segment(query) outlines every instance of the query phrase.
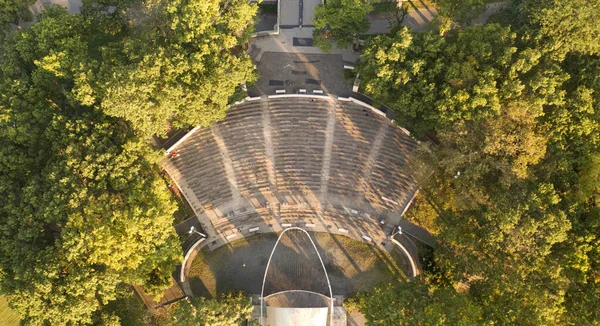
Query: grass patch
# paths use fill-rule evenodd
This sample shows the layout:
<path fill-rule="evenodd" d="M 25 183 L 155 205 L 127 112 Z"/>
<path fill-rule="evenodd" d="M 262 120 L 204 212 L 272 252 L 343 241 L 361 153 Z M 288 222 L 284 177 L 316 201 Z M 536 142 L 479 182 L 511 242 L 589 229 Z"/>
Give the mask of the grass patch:
<path fill-rule="evenodd" d="M 0 325 L 7 326 L 16 326 L 20 325 L 20 316 L 8 306 L 8 303 L 5 298 L 6 297 L 0 296 Z"/>
<path fill-rule="evenodd" d="M 260 293 L 263 278 L 267 262 L 277 238 L 277 234 L 270 233 L 258 235 L 237 241 L 212 251 L 202 250 L 194 260 L 189 272 L 190 282 L 194 294 L 212 298 L 223 292 L 235 290 L 241 290 L 251 293 Z M 317 247 L 325 264 L 334 294 L 342 294 L 359 291 L 369 291 L 377 284 L 406 280 L 408 263 L 400 253 L 382 251 L 361 241 L 357 241 L 348 237 L 324 233 L 310 233 Z"/>
<path fill-rule="evenodd" d="M 262 12 L 267 13 L 277 14 L 277 4 L 265 3 L 261 3 L 260 5 L 259 3 L 259 8 Z"/>

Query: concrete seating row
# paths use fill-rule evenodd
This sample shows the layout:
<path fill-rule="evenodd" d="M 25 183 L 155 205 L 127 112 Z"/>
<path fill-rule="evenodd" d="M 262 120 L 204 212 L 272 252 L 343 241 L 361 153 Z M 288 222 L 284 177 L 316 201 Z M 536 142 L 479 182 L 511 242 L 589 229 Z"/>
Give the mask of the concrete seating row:
<path fill-rule="evenodd" d="M 375 113 L 371 109 L 352 102 L 305 98 L 272 98 L 245 102 L 229 109 L 225 119 L 214 124 L 209 128 L 200 128 L 177 147 L 177 154 L 164 160 L 163 166 L 176 182 L 187 185 L 188 196 L 196 198 L 191 204 L 198 213 L 206 207 L 216 207 L 234 200 L 233 190 L 245 198 L 288 193 L 306 193 L 332 195 L 352 198 L 363 197 L 374 207 L 391 208 L 397 209 L 411 196 L 416 182 L 402 169 L 406 164 L 406 158 L 415 146 L 415 142 L 399 128 L 394 127 L 388 119 Z M 278 207 L 280 219 L 304 220 L 316 217 L 331 221 L 359 223 L 364 220 L 364 215 L 357 218 L 356 214 L 330 213 L 328 209 L 319 209 L 315 205 L 303 210 Z M 273 207 L 267 212 L 251 214 L 238 214 L 211 221 L 216 229 L 223 231 L 263 220 L 274 213 Z M 327 127 L 334 117 L 333 132 Z M 232 177 L 235 181 L 235 185 L 229 184 Z"/>
<path fill-rule="evenodd" d="M 273 141 L 273 149 L 275 172 L 277 179 L 277 191 L 295 191 L 300 192 L 317 191 L 321 186 L 321 172 L 324 152 L 328 102 L 324 101 L 311 101 L 307 99 L 299 99 L 292 101 L 280 99 L 269 101 L 271 133 Z"/>
<path fill-rule="evenodd" d="M 205 129 L 200 129 L 177 149 L 178 155 L 169 159 L 163 166 L 174 180 L 180 184 L 181 179 L 185 179 L 185 183 L 189 188 L 183 191 L 191 191 L 191 195 L 195 196 L 197 200 L 190 204 L 200 211 L 202 211 L 202 207 L 208 204 L 215 205 L 228 201 L 231 197 L 231 190 L 226 175 L 220 152 L 209 128 Z"/>

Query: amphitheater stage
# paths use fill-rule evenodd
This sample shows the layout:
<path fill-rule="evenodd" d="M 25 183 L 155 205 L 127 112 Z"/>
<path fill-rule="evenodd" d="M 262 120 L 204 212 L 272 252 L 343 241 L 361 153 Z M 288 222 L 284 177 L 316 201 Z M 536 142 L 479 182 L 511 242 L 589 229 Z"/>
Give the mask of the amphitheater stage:
<path fill-rule="evenodd" d="M 215 297 L 220 293 L 236 290 L 242 290 L 248 293 L 255 293 L 260 295 L 266 266 L 273 247 L 277 239 L 277 235 L 272 233 L 266 233 L 238 240 L 214 250 L 203 249 L 192 263 L 188 277 L 193 294 L 197 296 Z M 344 236 L 327 233 L 316 233 L 310 232 L 320 253 L 328 273 L 334 295 L 345 295 L 352 292 L 367 291 L 380 282 L 393 282 L 408 279 L 410 268 L 406 259 L 399 251 L 393 251 L 389 253 L 362 242 Z M 272 266 L 285 266 L 288 262 L 278 263 L 276 260 Z M 302 285 L 296 283 L 296 288 Z"/>
<path fill-rule="evenodd" d="M 279 293 L 273 294 L 265 298 L 265 305 L 271 307 L 306 308 L 328 308 L 331 304 L 330 298 L 318 293 L 303 291 L 285 291 Z"/>
<path fill-rule="evenodd" d="M 266 312 L 266 323 L 263 325 L 270 326 L 280 326 L 284 325 L 305 326 L 327 326 L 329 318 L 329 308 L 291 308 L 271 307 L 267 307 Z"/>

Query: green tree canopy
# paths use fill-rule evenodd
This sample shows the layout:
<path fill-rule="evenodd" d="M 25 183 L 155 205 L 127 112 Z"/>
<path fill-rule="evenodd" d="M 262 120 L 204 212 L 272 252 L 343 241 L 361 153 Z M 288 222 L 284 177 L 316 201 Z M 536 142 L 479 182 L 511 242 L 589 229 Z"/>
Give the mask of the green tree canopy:
<path fill-rule="evenodd" d="M 562 93 L 555 90 L 567 77 L 552 71 L 552 65 L 540 73 L 532 69 L 546 64 L 540 57 L 540 52 L 529 48 L 519 51 L 516 46 L 516 34 L 507 27 L 492 25 L 478 25 L 464 29 L 451 31 L 442 37 L 433 32 L 412 34 L 407 28 L 401 28 L 393 35 L 378 36 L 365 51 L 362 56 L 363 63 L 359 69 L 366 92 L 395 108 L 400 123 L 411 127 L 412 131 L 419 136 L 469 121 L 476 122 L 499 115 L 508 106 L 521 107 L 525 115 L 539 116 L 543 111 L 543 105 L 562 101 Z"/>
<path fill-rule="evenodd" d="M 12 307 L 24 315 L 26 322 L 35 325 L 89 324 L 98 318 L 110 324 L 115 317 L 101 315 L 101 307 L 117 297 L 117 285 L 124 283 L 144 285 L 151 292 L 157 294 L 171 283 L 171 272 L 180 260 L 180 249 L 172 225 L 172 217 L 175 207 L 165 186 L 155 173 L 156 161 L 147 144 L 135 136 L 123 121 L 104 115 L 90 98 L 91 88 L 89 81 L 98 62 L 88 46 L 90 38 L 99 41 L 111 39 L 98 31 L 110 32 L 110 28 L 96 29 L 89 17 L 68 14 L 64 8 L 50 7 L 39 17 L 39 21 L 29 29 L 10 33 L 0 49 L 2 61 L 0 74 L 0 139 L 3 145 L 0 150 L 0 288 L 7 296 Z"/>
<path fill-rule="evenodd" d="M 253 308 L 250 297 L 240 292 L 234 293 L 223 293 L 219 299 L 207 299 L 200 297 L 189 300 L 180 301 L 172 316 L 173 324 L 182 326 L 191 325 L 222 326 L 239 325 L 250 318 L 252 314 Z"/>
<path fill-rule="evenodd" d="M 465 294 L 457 293 L 454 289 L 440 288 L 431 292 L 424 283 L 417 281 L 379 286 L 374 289 L 373 293 L 361 294 L 358 298 L 358 306 L 367 321 L 367 325 L 462 325 L 482 325 L 482 310 Z"/>
<path fill-rule="evenodd" d="M 439 244 L 436 248 L 435 263 L 442 274 L 451 276 L 455 283 L 468 284 L 468 295 L 483 311 L 486 321 L 496 324 L 541 325 L 560 324 L 592 324 L 599 318 L 594 307 L 599 306 L 598 265 L 598 180 L 600 173 L 597 168 L 600 132 L 598 58 L 591 53 L 598 42 L 582 48 L 582 40 L 591 41 L 592 29 L 558 27 L 552 34 L 532 12 L 545 13 L 550 9 L 523 2 L 510 9 L 524 14 L 513 21 L 452 30 L 440 36 L 438 32 L 412 33 L 407 29 L 399 29 L 395 34 L 377 37 L 364 53 L 360 71 L 365 91 L 395 109 L 397 122 L 413 131 L 417 137 L 428 137 L 435 142 L 421 144 L 412 165 L 424 198 L 414 215 L 434 226 Z M 577 6 L 592 9 L 591 2 L 574 2 L 565 7 Z M 582 307 L 576 300 L 584 301 L 590 309 Z M 551 6 L 547 0 L 539 5 Z"/>
<path fill-rule="evenodd" d="M 36 0 L 0 0 L 0 31 L 4 31 L 8 29 L 10 24 L 18 24 L 22 20 L 29 20 L 33 17 L 29 10 L 29 6 L 33 4 Z"/>
<path fill-rule="evenodd" d="M 521 11 L 527 27 L 527 32 L 533 35 L 538 43 L 544 50 L 554 52 L 563 55 L 571 51 L 583 54 L 600 54 L 600 24 L 595 23 L 600 21 L 600 2 L 593 0 L 572 0 L 568 1 L 554 0 L 520 0 L 521 6 L 518 7 Z"/>
<path fill-rule="evenodd" d="M 472 20 L 476 18 L 485 11 L 486 7 L 484 0 L 434 0 L 433 2 L 438 14 L 437 19 L 439 19 L 441 24 L 440 29 L 443 33 L 444 32 L 451 28 L 451 24 L 455 23 L 462 26 L 470 24 Z"/>
<path fill-rule="evenodd" d="M 366 33 L 370 27 L 370 23 L 366 15 L 373 9 L 369 1 L 359 0 L 333 0 L 323 4 L 319 4 L 315 9 L 313 23 L 316 27 L 313 36 L 316 45 L 325 51 L 330 51 L 334 40 L 338 48 L 342 48 L 346 47 L 353 42 L 357 41 L 360 35 Z"/>
<path fill-rule="evenodd" d="M 141 135 L 148 136 L 155 134 L 164 135 L 171 125 L 175 127 L 204 126 L 224 117 L 229 98 L 241 84 L 254 79 L 253 64 L 243 48 L 252 31 L 257 5 L 245 0 L 224 1 L 220 0 L 194 1 L 182 0 L 146 1 L 145 19 L 132 20 L 135 25 L 130 36 L 123 39 L 119 48 L 106 48 L 103 54 L 103 62 L 97 84 L 97 97 L 102 108 L 108 115 L 125 118 Z"/>

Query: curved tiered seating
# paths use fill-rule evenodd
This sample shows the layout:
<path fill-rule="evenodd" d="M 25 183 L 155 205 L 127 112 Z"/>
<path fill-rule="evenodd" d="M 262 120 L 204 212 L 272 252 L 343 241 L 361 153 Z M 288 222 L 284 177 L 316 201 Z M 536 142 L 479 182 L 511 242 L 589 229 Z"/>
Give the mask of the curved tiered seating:
<path fill-rule="evenodd" d="M 377 159 L 371 180 L 371 184 L 378 189 L 384 189 L 385 198 L 392 200 L 385 202 L 389 205 L 394 202 L 398 204 L 392 204 L 398 206 L 404 204 L 412 194 L 411 190 L 415 187 L 415 182 L 414 178 L 403 171 L 408 155 L 415 148 L 415 142 L 407 140 L 406 135 L 400 130 L 394 127 L 393 134 L 384 140 L 384 148 L 394 148 L 398 150 L 394 151 L 382 151 Z"/>
<path fill-rule="evenodd" d="M 187 189 L 180 189 L 185 193 L 187 193 L 187 197 L 195 211 L 201 211 L 208 206 L 216 206 L 231 199 L 231 192 L 229 183 L 226 177 L 225 170 L 218 147 L 211 133 L 211 129 L 200 129 L 190 137 L 177 150 L 179 155 L 169 160 L 165 167 L 167 171 L 171 176 L 180 186 L 183 182 L 187 187 Z M 190 195 L 195 197 L 196 200 L 190 200 Z"/>
<path fill-rule="evenodd" d="M 365 230 L 378 224 L 374 215 L 360 212 L 362 206 L 371 211 L 402 211 L 417 188 L 414 179 L 403 170 L 407 157 L 416 145 L 415 141 L 388 119 L 366 106 L 349 101 L 342 101 L 326 98 L 293 97 L 246 101 L 229 109 L 226 118 L 208 128 L 200 128 L 176 147 L 177 155 L 166 158 L 163 165 L 189 201 L 195 212 L 212 225 L 216 233 L 228 236 L 253 228 L 261 223 L 271 226 L 274 219 L 280 224 L 301 223 L 309 225 L 319 222 L 332 228 L 352 227 Z M 334 197 L 356 204 L 352 212 L 332 204 Z M 280 199 L 283 195 L 300 198 L 292 204 Z"/>
<path fill-rule="evenodd" d="M 327 101 L 312 101 L 308 99 L 279 99 L 269 101 L 271 131 L 273 142 L 274 163 L 277 180 L 277 191 L 319 191 L 321 178 L 320 178 L 325 140 L 325 133 L 327 117 Z"/>
<path fill-rule="evenodd" d="M 255 192 L 268 189 L 269 185 L 262 120 L 261 122 L 261 104 L 258 102 L 250 102 L 245 105 L 234 107 L 228 111 L 227 119 L 216 124 L 213 128 L 218 128 L 232 161 L 232 166 L 234 170 L 239 191 L 244 195 L 249 196 Z"/>
<path fill-rule="evenodd" d="M 369 159 L 370 151 L 378 131 L 382 126 L 382 118 L 372 113 L 370 109 L 349 103 L 345 103 L 336 107 L 336 121 L 332 151 L 332 160 L 330 168 L 330 176 L 328 189 L 330 193 L 334 192 L 344 195 L 357 195 L 365 176 L 365 169 Z"/>

